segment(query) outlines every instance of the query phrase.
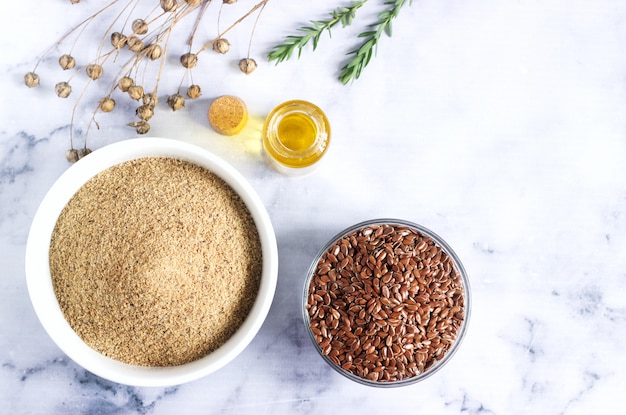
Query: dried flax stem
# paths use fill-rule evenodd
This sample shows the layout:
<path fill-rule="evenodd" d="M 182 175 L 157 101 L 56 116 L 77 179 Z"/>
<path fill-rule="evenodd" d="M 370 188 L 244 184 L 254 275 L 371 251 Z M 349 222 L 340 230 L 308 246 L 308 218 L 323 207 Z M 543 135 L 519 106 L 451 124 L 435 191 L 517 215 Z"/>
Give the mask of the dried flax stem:
<path fill-rule="evenodd" d="M 70 127 L 69 137 L 70 135 L 70 150 L 74 150 L 73 144 L 73 140 L 74 120 L 76 111 L 79 103 L 86 92 L 88 88 L 88 87 L 92 81 L 90 78 L 87 82 L 87 83 L 81 92 L 73 107 L 71 115 L 70 124 L 69 129 Z M 86 133 L 85 136 L 84 143 L 84 147 L 86 150 Z"/>
<path fill-rule="evenodd" d="M 102 13 L 119 1 L 120 0 L 114 0 L 92 15 L 76 25 L 69 30 L 47 49 L 44 52 L 37 61 L 33 69 L 34 73 L 41 62 L 45 56 L 47 56 L 50 51 L 57 47 L 73 33 L 80 28 L 85 25 L 87 25 Z"/>
<path fill-rule="evenodd" d="M 258 14 L 257 15 L 251 31 L 250 37 L 248 45 L 247 55 L 246 58 L 250 60 L 250 56 L 252 41 L 258 23 L 261 15 L 266 5 L 266 4 L 267 3 L 263 4 Z"/>
<path fill-rule="evenodd" d="M 195 53 L 198 54 L 204 51 L 213 45 L 217 40 L 221 38 L 227 33 L 251 15 L 260 8 L 264 7 L 268 2 L 270 0 L 263 0 L 254 6 L 244 15 L 237 20 L 226 29 L 222 32 L 214 39 L 206 43 Z"/>
<path fill-rule="evenodd" d="M 196 34 L 200 24 L 205 14 L 208 7 L 211 2 L 211 0 L 209 0 L 204 2 L 199 6 L 200 8 L 198 15 L 195 22 L 194 26 L 187 42 L 188 46 L 190 51 Z M 218 26 L 219 28 L 219 24 L 218 22 Z"/>

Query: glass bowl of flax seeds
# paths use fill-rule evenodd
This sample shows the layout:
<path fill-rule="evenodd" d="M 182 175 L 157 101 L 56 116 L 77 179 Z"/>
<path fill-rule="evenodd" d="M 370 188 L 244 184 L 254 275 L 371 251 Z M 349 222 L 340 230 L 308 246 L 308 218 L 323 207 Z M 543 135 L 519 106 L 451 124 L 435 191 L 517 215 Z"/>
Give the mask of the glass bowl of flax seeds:
<path fill-rule="evenodd" d="M 466 332 L 471 310 L 470 288 L 467 274 L 459 258 L 445 241 L 430 230 L 411 222 L 394 219 L 377 219 L 359 223 L 346 229 L 331 239 L 320 251 L 309 268 L 303 291 L 303 317 L 308 332 L 316 350 L 331 367 L 344 376 L 361 384 L 379 387 L 394 387 L 412 384 L 424 380 L 442 368 L 456 352 Z"/>
<path fill-rule="evenodd" d="M 48 191 L 34 217 L 27 242 L 25 268 L 28 291 L 35 311 L 44 328 L 61 350 L 82 367 L 103 378 L 132 386 L 161 387 L 182 384 L 210 374 L 233 360 L 253 339 L 267 316 L 276 289 L 278 262 L 276 238 L 264 205 L 252 187 L 236 169 L 222 159 L 200 147 L 177 140 L 161 138 L 136 138 L 118 142 L 94 151 L 68 168 Z"/>

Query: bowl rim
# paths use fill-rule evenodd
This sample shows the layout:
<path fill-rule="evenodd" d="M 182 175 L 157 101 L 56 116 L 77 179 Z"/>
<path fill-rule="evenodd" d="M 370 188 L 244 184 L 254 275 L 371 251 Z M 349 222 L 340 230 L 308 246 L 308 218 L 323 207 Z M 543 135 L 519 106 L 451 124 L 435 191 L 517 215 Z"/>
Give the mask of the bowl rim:
<path fill-rule="evenodd" d="M 456 353 L 466 335 L 470 319 L 472 302 L 471 297 L 471 289 L 468 275 L 466 270 L 455 252 L 444 239 L 434 232 L 422 225 L 407 220 L 383 217 L 374 219 L 365 220 L 350 226 L 337 233 L 318 251 L 307 272 L 302 294 L 302 305 L 301 309 L 306 332 L 307 332 L 315 350 L 330 367 L 343 376 L 357 383 L 368 386 L 383 388 L 392 388 L 410 385 L 420 382 L 430 377 L 440 370 Z M 392 382 L 373 381 L 357 376 L 335 364 L 329 357 L 323 354 L 310 327 L 310 317 L 306 308 L 308 301 L 309 289 L 314 273 L 321 258 L 336 241 L 353 232 L 368 226 L 383 225 L 383 224 L 407 226 L 429 237 L 450 256 L 462 279 L 464 296 L 464 319 L 454 342 L 443 358 L 435 363 L 428 369 L 419 375 Z"/>
<path fill-rule="evenodd" d="M 98 376 L 117 383 L 141 387 L 163 387 L 179 385 L 201 378 L 220 369 L 242 352 L 257 334 L 268 314 L 276 289 L 278 273 L 278 254 L 276 238 L 270 218 L 260 197 L 242 174 L 226 161 L 202 147 L 172 138 L 151 137 L 128 139 L 113 143 L 96 150 L 72 165 L 55 181 L 42 200 L 35 214 L 29 231 L 25 253 L 25 273 L 28 293 L 38 319 L 54 342 L 68 357 L 82 367 Z M 242 199 L 248 208 L 257 228 L 261 243 L 263 263 L 260 287 L 251 310 L 239 329 L 219 348 L 203 358 L 182 365 L 169 367 L 148 367 L 127 364 L 105 356 L 87 346 L 66 321 L 61 311 L 53 289 L 49 266 L 49 243 L 58 216 L 69 200 L 82 185 L 100 171 L 117 164 L 144 157 L 169 157 L 191 162 L 209 170 L 225 181 Z"/>

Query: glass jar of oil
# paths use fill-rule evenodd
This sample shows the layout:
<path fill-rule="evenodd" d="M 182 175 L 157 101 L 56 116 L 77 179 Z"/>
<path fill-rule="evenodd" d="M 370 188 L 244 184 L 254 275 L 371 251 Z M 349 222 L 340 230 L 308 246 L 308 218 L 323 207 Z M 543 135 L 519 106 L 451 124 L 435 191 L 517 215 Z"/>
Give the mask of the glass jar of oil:
<path fill-rule="evenodd" d="M 299 175 L 311 172 L 327 151 L 331 136 L 330 125 L 326 116 L 319 107 L 309 102 L 301 100 L 290 100 L 279 105 L 271 111 L 265 121 L 263 131 L 263 145 L 266 157 L 271 165 L 279 172 L 288 175 Z"/>

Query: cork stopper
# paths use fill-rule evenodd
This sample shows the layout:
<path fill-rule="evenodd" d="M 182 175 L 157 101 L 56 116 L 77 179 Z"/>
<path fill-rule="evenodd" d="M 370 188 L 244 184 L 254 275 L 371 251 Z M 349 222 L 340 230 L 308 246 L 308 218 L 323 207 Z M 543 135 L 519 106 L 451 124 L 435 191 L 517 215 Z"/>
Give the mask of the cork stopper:
<path fill-rule="evenodd" d="M 248 120 L 248 114 L 246 105 L 242 100 L 236 97 L 224 95 L 217 98 L 211 103 L 208 112 L 208 117 L 209 123 L 214 130 L 220 134 L 229 136 L 237 134 L 241 132 L 245 126 Z"/>

